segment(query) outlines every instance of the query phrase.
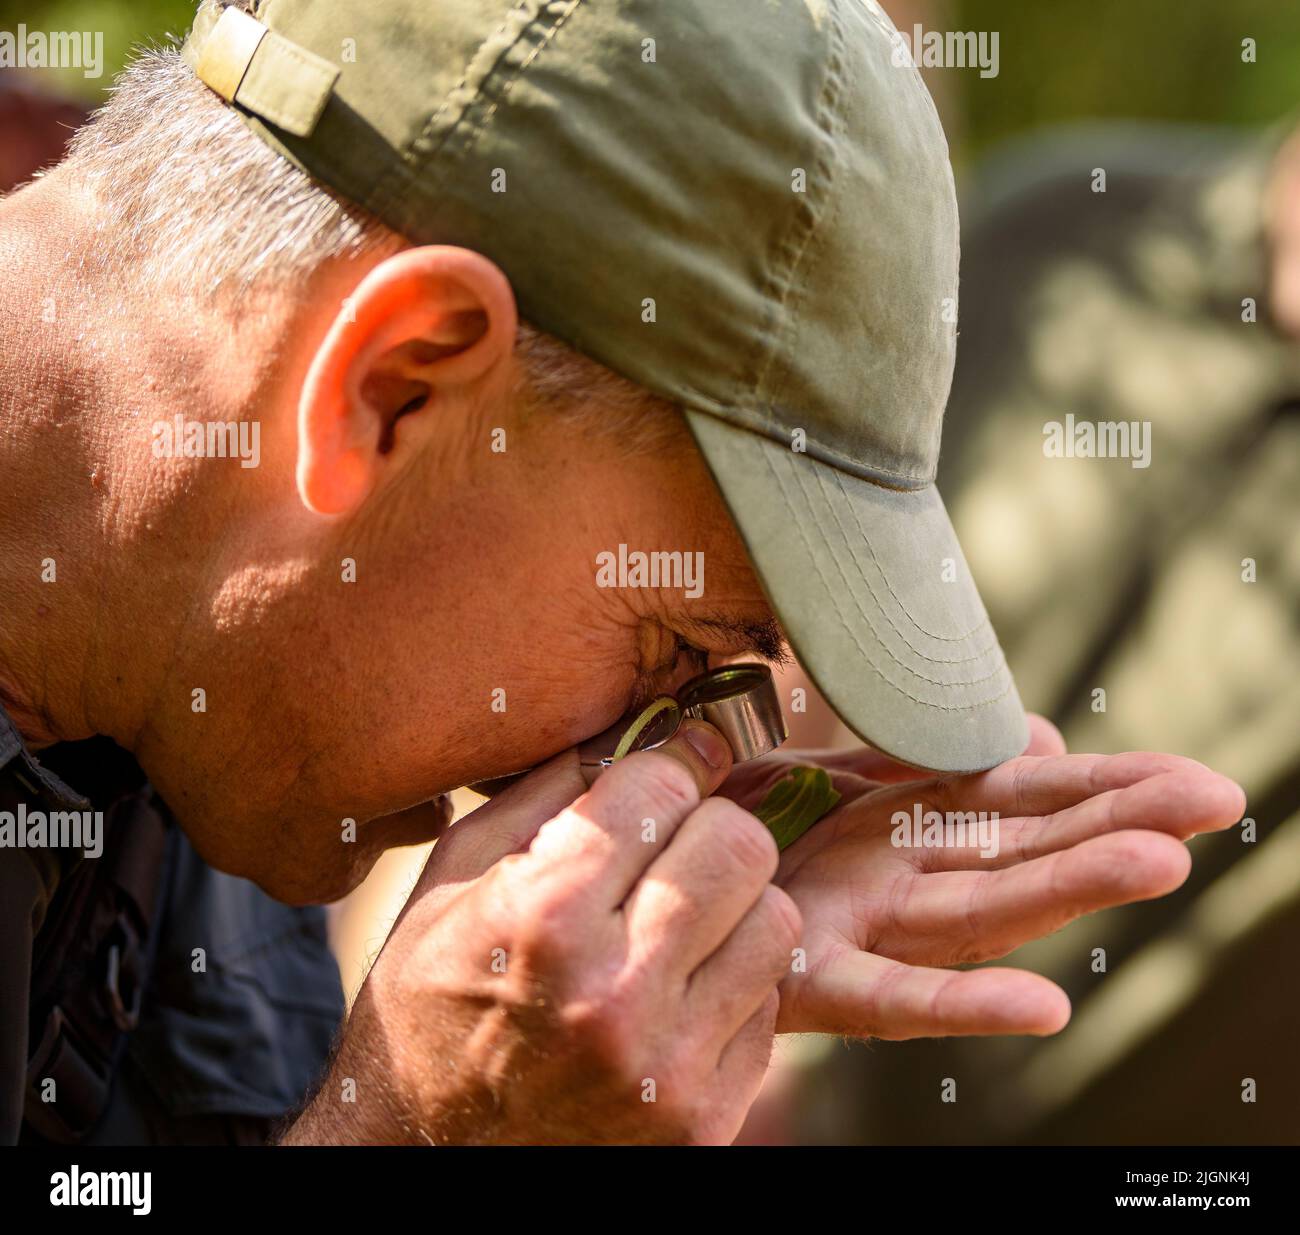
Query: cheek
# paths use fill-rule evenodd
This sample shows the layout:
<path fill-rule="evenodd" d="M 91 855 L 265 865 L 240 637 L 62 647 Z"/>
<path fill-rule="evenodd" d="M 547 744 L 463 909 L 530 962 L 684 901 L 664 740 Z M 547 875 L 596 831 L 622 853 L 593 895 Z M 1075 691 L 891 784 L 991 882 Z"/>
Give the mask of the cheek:
<path fill-rule="evenodd" d="M 554 544 L 549 553 L 534 558 L 525 570 L 516 572 L 510 587 L 481 598 L 480 611 L 490 627 L 496 667 L 508 692 L 512 739 L 536 749 L 545 742 L 544 757 L 590 735 L 622 715 L 644 662 L 644 629 L 650 625 L 642 621 L 635 604 L 637 597 L 619 589 L 598 586 L 595 553 L 576 549 L 556 553 Z"/>
<path fill-rule="evenodd" d="M 384 747 L 387 777 L 394 783 L 431 777 L 435 763 L 439 789 L 512 773 L 537 764 L 608 726 L 624 713 L 637 680 L 640 661 L 638 623 L 572 592 L 503 597 L 476 612 L 463 611 L 437 657 L 406 658 L 399 675 L 388 674 L 383 704 L 388 717 Z"/>
<path fill-rule="evenodd" d="M 511 736 L 521 750 L 526 745 L 533 756 L 544 758 L 585 738 L 616 720 L 624 712 L 641 668 L 640 625 L 635 618 L 610 612 L 610 605 L 542 604 L 516 633 L 509 661 Z"/>
<path fill-rule="evenodd" d="M 562 539 L 548 538 L 549 552 L 520 554 L 517 536 L 484 536 L 479 526 L 472 553 L 461 555 L 473 568 L 453 572 L 450 554 L 429 554 L 433 565 L 372 571 L 378 579 L 402 578 L 401 588 L 370 587 L 363 612 L 350 611 L 334 630 L 339 653 L 317 668 L 333 682 L 334 707 L 316 712 L 317 732 L 334 721 L 330 745 L 346 745 L 350 792 L 359 792 L 363 779 L 371 797 L 387 811 L 422 794 L 509 773 L 537 764 L 613 723 L 626 710 L 641 671 L 653 663 L 646 632 L 658 629 L 635 611 L 639 595 L 597 586 L 594 553 L 555 550 Z"/>

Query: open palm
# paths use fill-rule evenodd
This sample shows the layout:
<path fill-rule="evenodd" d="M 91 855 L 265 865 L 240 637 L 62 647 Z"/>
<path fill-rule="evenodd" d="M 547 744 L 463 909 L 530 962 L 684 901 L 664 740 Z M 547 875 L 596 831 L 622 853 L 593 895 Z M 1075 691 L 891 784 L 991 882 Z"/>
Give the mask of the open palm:
<path fill-rule="evenodd" d="M 1043 976 L 1012 969 L 948 970 L 944 966 L 997 958 L 1091 911 L 1164 895 L 1182 884 L 1191 866 L 1183 841 L 1198 833 L 1225 828 L 1241 818 L 1245 797 L 1234 783 L 1191 760 L 1163 754 L 1068 755 L 1052 727 L 1035 717 L 1030 752 L 983 773 L 935 778 L 866 751 L 783 755 L 737 769 L 721 792 L 752 808 L 791 763 L 813 762 L 828 769 L 844 800 L 784 853 L 776 878 L 803 913 L 806 969 L 792 973 L 782 986 L 779 1030 L 899 1039 L 923 1036 L 1057 1032 L 1069 1018 L 1065 993 Z M 921 811 L 998 813 L 998 855 L 983 857 L 979 848 L 897 848 L 891 839 L 895 811 L 911 815 L 918 804 Z"/>

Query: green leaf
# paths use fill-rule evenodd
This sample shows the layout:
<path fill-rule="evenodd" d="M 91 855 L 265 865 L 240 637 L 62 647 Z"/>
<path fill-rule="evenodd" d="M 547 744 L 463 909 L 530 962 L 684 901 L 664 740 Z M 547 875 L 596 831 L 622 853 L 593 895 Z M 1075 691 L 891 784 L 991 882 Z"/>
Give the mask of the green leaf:
<path fill-rule="evenodd" d="M 793 768 L 769 790 L 755 812 L 756 816 L 769 828 L 777 842 L 779 850 L 784 850 L 836 806 L 842 797 L 833 787 L 829 774 L 822 768 L 803 765 Z"/>

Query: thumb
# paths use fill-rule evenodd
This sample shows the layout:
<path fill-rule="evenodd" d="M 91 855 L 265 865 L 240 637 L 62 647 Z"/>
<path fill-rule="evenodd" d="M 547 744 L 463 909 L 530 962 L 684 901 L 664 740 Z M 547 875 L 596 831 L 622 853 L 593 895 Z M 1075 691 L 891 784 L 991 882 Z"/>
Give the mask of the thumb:
<path fill-rule="evenodd" d="M 638 764 L 649 756 L 668 756 L 685 767 L 694 780 L 701 800 L 717 791 L 733 768 L 733 753 L 727 740 L 718 729 L 703 720 L 686 719 L 670 740 L 650 751 L 630 755 L 614 767 L 630 767 Z"/>
<path fill-rule="evenodd" d="M 430 885 L 460 885 L 478 878 L 504 857 L 526 850 L 543 824 L 565 810 L 588 790 L 592 770 L 581 766 L 576 748 L 558 755 L 512 783 L 446 831 L 432 852 L 414 894 L 423 894 Z M 703 721 L 688 720 L 670 741 L 650 752 L 630 755 L 605 773 L 617 770 L 621 779 L 648 757 L 665 756 L 684 765 L 695 781 L 702 799 L 716 790 L 731 769 L 731 749 L 722 734 Z"/>

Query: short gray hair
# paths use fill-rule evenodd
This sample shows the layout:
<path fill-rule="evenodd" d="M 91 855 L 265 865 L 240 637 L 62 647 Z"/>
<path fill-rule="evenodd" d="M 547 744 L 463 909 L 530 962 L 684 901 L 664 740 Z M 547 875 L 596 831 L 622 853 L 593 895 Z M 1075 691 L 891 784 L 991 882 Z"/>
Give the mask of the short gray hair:
<path fill-rule="evenodd" d="M 410 243 L 362 208 L 332 192 L 261 141 L 222 100 L 199 81 L 174 45 L 144 49 L 117 79 L 106 103 L 72 139 L 68 157 L 78 176 L 96 195 L 110 219 L 105 237 L 109 260 L 130 265 L 141 291 L 167 289 L 238 310 L 245 296 L 267 288 L 303 286 L 326 262 L 392 255 Z M 599 401 L 603 426 L 617 429 L 634 449 L 656 449 L 685 431 L 676 407 L 522 321 L 517 346 L 529 404 L 551 410 Z M 229 6 L 250 9 L 250 0 L 223 0 Z"/>

